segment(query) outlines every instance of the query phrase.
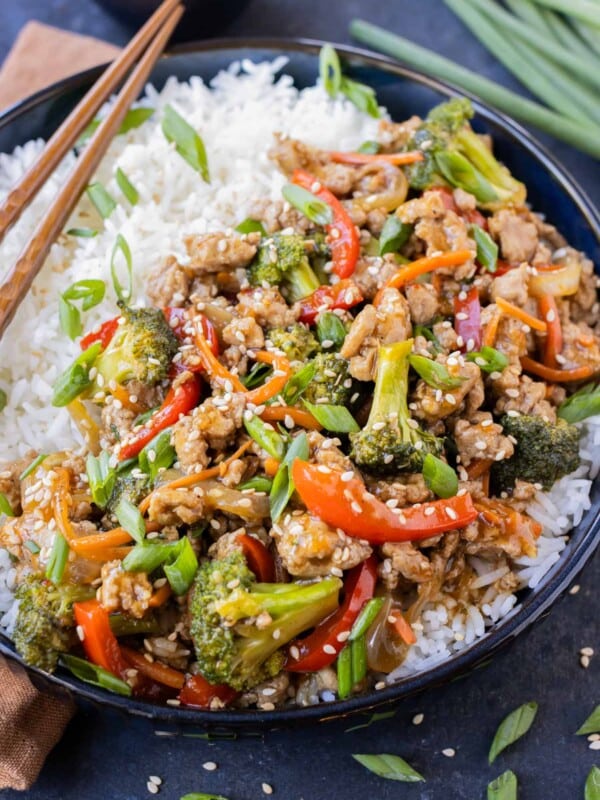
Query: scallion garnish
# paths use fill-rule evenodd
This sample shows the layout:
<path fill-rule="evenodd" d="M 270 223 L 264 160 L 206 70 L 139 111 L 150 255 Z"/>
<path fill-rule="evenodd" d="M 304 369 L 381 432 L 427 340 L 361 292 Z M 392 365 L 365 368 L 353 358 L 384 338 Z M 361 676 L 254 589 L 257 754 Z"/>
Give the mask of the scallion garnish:
<path fill-rule="evenodd" d="M 37 543 L 32 540 L 28 540 L 24 542 L 23 546 L 27 548 L 33 555 L 37 555 L 41 549 Z"/>
<path fill-rule="evenodd" d="M 497 756 L 507 747 L 523 736 L 530 728 L 535 718 L 538 706 L 536 702 L 529 702 L 516 709 L 507 716 L 501 723 L 494 737 L 489 753 L 488 760 L 491 765 Z"/>
<path fill-rule="evenodd" d="M 291 475 L 291 467 L 295 459 L 307 460 L 309 456 L 309 447 L 306 434 L 303 432 L 294 438 L 289 446 L 286 454 L 274 478 L 270 495 L 270 507 L 272 522 L 276 523 L 285 509 L 294 491 L 294 484 Z"/>
<path fill-rule="evenodd" d="M 161 432 L 143 448 L 138 457 L 139 466 L 154 482 L 160 471 L 168 469 L 172 466 L 176 459 L 176 452 L 171 443 L 171 438 L 172 428 L 167 428 Z"/>
<path fill-rule="evenodd" d="M 458 490 L 458 479 L 454 470 L 445 462 L 428 452 L 423 461 L 423 466 L 422 473 L 427 487 L 436 495 L 441 498 L 447 498 L 455 496 Z"/>
<path fill-rule="evenodd" d="M 328 44 L 322 47 L 319 56 L 319 73 L 324 87 L 328 94 L 333 98 L 337 97 L 340 93 L 344 95 L 360 110 L 377 119 L 380 115 L 379 108 L 374 90 L 370 87 L 352 80 L 343 75 L 338 54 L 332 46 Z"/>
<path fill-rule="evenodd" d="M 56 532 L 53 545 L 47 565 L 46 572 L 46 578 L 56 585 L 60 583 L 62 579 L 67 562 L 69 553 L 69 546 L 64 536 L 60 532 Z"/>
<path fill-rule="evenodd" d="M 487 800 L 517 800 L 517 793 L 518 787 L 516 775 L 512 771 L 508 770 L 487 785 Z"/>
<path fill-rule="evenodd" d="M 351 649 L 349 646 L 345 646 L 338 655 L 337 660 L 337 673 L 338 687 L 337 691 L 339 699 L 344 699 L 350 695 L 354 684 L 352 674 L 352 660 Z"/>
<path fill-rule="evenodd" d="M 452 376 L 444 365 L 429 358 L 416 354 L 409 355 L 409 362 L 412 367 L 427 384 L 433 388 L 442 390 L 456 388 L 462 385 L 464 379 L 458 376 Z"/>
<path fill-rule="evenodd" d="M 379 244 L 379 254 L 384 255 L 390 253 L 398 252 L 408 239 L 413 229 L 413 226 L 402 222 L 395 214 L 391 214 L 387 218 L 380 235 Z"/>
<path fill-rule="evenodd" d="M 123 569 L 132 572 L 142 572 L 151 573 L 162 565 L 167 578 L 175 594 L 183 594 L 190 586 L 198 566 L 195 554 L 187 537 L 181 539 L 173 542 L 163 543 L 149 543 L 146 539 L 135 546 L 127 555 L 123 561 Z"/>
<path fill-rule="evenodd" d="M 310 220 L 316 224 L 321 225 L 326 225 L 331 224 L 333 217 L 331 207 L 307 190 L 294 184 L 288 183 L 283 187 L 282 192 L 283 196 L 291 205 L 302 213 Z"/>
<path fill-rule="evenodd" d="M 597 766 L 593 766 L 590 771 L 587 777 L 584 792 L 584 800 L 600 800 L 600 770 Z"/>
<path fill-rule="evenodd" d="M 121 527 L 125 529 L 130 534 L 134 540 L 140 544 L 144 541 L 146 533 L 145 523 L 142 515 L 137 507 L 126 498 L 122 498 L 115 508 L 114 513 Z"/>
<path fill-rule="evenodd" d="M 282 397 L 287 405 L 294 405 L 302 395 L 312 380 L 314 376 L 316 368 L 314 362 L 309 362 L 292 375 L 292 376 L 287 382 L 282 392 Z"/>
<path fill-rule="evenodd" d="M 5 409 L 8 402 L 8 396 L 6 392 L 4 390 L 0 389 L 0 412 L 1 412 Z"/>
<path fill-rule="evenodd" d="M 67 235 L 80 238 L 93 238 L 98 235 L 98 231 L 90 228 L 81 228 L 71 228 L 66 231 Z"/>
<path fill-rule="evenodd" d="M 261 234 L 261 236 L 266 236 L 267 233 L 263 225 L 260 221 L 249 218 L 247 218 L 244 220 L 235 227 L 236 231 L 242 234 L 247 234 L 257 232 Z"/>
<path fill-rule="evenodd" d="M 480 369 L 489 374 L 496 372 L 501 372 L 507 367 L 509 362 L 505 354 L 490 346 L 483 346 L 480 351 L 473 351 L 466 354 L 467 360 L 475 363 Z"/>
<path fill-rule="evenodd" d="M 425 781 L 425 778 L 411 767 L 406 761 L 399 756 L 391 754 L 353 754 L 353 758 L 370 771 L 383 778 L 400 781 L 409 782 L 416 782 Z"/>
<path fill-rule="evenodd" d="M 88 454 L 86 461 L 86 469 L 89 487 L 93 501 L 100 509 L 104 509 L 107 504 L 115 484 L 116 476 L 116 471 L 110 465 L 110 458 L 108 452 L 102 451 L 97 458 L 92 453 Z"/>
<path fill-rule="evenodd" d="M 377 616 L 385 600 L 382 596 L 370 600 L 365 604 L 355 621 L 350 632 L 349 641 L 353 641 L 355 639 L 365 635 L 371 625 Z"/>
<path fill-rule="evenodd" d="M 478 262 L 489 272 L 494 273 L 497 267 L 498 250 L 498 246 L 485 230 L 478 225 L 475 224 L 471 226 L 470 231 L 476 243 L 477 251 L 476 257 Z"/>
<path fill-rule="evenodd" d="M 342 346 L 345 340 L 347 332 L 346 328 L 340 318 L 334 313 L 330 311 L 325 311 L 319 314 L 316 329 L 317 336 L 324 350 L 339 350 Z"/>
<path fill-rule="evenodd" d="M 268 423 L 266 423 L 257 416 L 253 415 L 248 419 L 244 419 L 244 426 L 247 432 L 256 443 L 271 456 L 279 461 L 283 459 L 285 452 L 285 442 L 281 435 Z"/>
<path fill-rule="evenodd" d="M 117 135 L 121 135 L 142 125 L 145 121 L 151 117 L 154 112 L 154 108 L 144 107 L 136 107 L 128 110 L 118 131 Z M 103 120 L 96 118 L 87 126 L 75 146 L 81 146 L 91 137 Z"/>
<path fill-rule="evenodd" d="M 229 800 L 223 796 L 219 795 L 193 792 L 194 793 L 189 793 L 181 797 L 180 800 Z M 200 736 L 209 736 L 208 734 Z"/>
<path fill-rule="evenodd" d="M 390 711 L 386 712 L 376 712 L 371 715 L 367 722 L 353 726 L 349 728 L 344 731 L 346 733 L 352 732 L 366 728 L 370 727 L 371 725 L 384 720 L 392 718 L 396 715 L 396 711 Z"/>
<path fill-rule="evenodd" d="M 133 263 L 131 251 L 128 243 L 123 235 L 119 233 L 114 244 L 111 256 L 110 265 L 112 279 L 115 292 L 119 300 L 125 303 L 130 302 L 133 292 Z M 117 258 L 120 252 L 125 260 L 127 281 L 127 285 L 125 289 L 117 274 Z"/>
<path fill-rule="evenodd" d="M 63 654 L 60 658 L 61 664 L 68 669 L 79 679 L 89 684 L 100 687 L 124 696 L 130 696 L 132 692 L 131 686 L 108 671 L 101 667 L 91 663 L 81 658 L 68 654 Z"/>
<path fill-rule="evenodd" d="M 255 362 L 251 369 L 246 376 L 242 377 L 241 380 L 246 389 L 251 389 L 262 384 L 268 378 L 272 371 L 272 367 L 267 364 L 259 362 Z"/>
<path fill-rule="evenodd" d="M 327 44 L 321 48 L 319 56 L 319 71 L 321 80 L 326 91 L 334 99 L 340 90 L 342 77 L 341 67 L 338 55 L 334 48 L 331 45 Z"/>
<path fill-rule="evenodd" d="M 123 170 L 119 167 L 116 171 L 116 181 L 121 191 L 132 206 L 135 206 L 139 200 L 139 194 Z"/>
<path fill-rule="evenodd" d="M 175 144 L 176 151 L 199 173 L 205 182 L 210 183 L 210 177 L 205 147 L 202 139 L 191 125 L 169 104 L 165 107 L 162 122 L 162 131 L 167 140 Z"/>
<path fill-rule="evenodd" d="M 5 515 L 14 518 L 15 514 L 10 503 L 8 499 L 4 493 L 0 492 L 0 515 Z"/>
<path fill-rule="evenodd" d="M 567 422 L 573 424 L 600 413 L 600 384 L 595 385 L 591 383 L 586 385 L 565 400 L 558 408 L 558 416 Z"/>
<path fill-rule="evenodd" d="M 307 409 L 326 430 L 338 433 L 351 433 L 360 431 L 360 427 L 350 412 L 345 406 L 330 404 L 314 404 L 306 400 L 302 400 Z"/>
<path fill-rule="evenodd" d="M 74 301 L 82 300 L 82 310 L 86 311 L 96 306 L 104 299 L 106 288 L 104 281 L 96 279 L 86 279 L 75 282 L 59 296 L 59 320 L 62 331 L 73 340 L 82 333 L 83 329 L 80 310 L 75 306 Z"/>
<path fill-rule="evenodd" d="M 42 453 L 37 456 L 29 465 L 19 476 L 19 481 L 23 481 L 32 474 L 39 465 L 47 458 L 47 454 Z"/>
<path fill-rule="evenodd" d="M 254 476 L 254 477 L 243 483 L 238 487 L 240 491 L 252 489 L 257 492 L 270 493 L 273 483 L 272 479 L 266 476 Z"/>
<path fill-rule="evenodd" d="M 93 204 L 102 218 L 105 219 L 109 217 L 116 208 L 117 205 L 114 199 L 100 182 L 96 182 L 91 184 L 87 187 L 86 192 L 90 200 Z"/>
<path fill-rule="evenodd" d="M 372 140 L 368 140 L 364 142 L 357 148 L 357 152 L 368 154 L 377 154 L 381 150 L 381 146 L 379 142 Z"/>
<path fill-rule="evenodd" d="M 597 733 L 600 733 L 600 705 L 597 705 L 590 715 L 576 732 L 576 735 L 589 735 Z"/>
<path fill-rule="evenodd" d="M 62 407 L 67 405 L 92 384 L 89 373 L 97 357 L 102 350 L 101 342 L 96 342 L 79 355 L 74 361 L 53 384 L 53 391 L 52 404 L 56 407 Z"/>
<path fill-rule="evenodd" d="M 184 536 L 180 541 L 180 546 L 178 554 L 174 561 L 164 565 L 164 571 L 171 588 L 176 596 L 181 596 L 187 592 L 192 583 L 198 568 L 198 562 L 194 551 L 188 538 Z"/>

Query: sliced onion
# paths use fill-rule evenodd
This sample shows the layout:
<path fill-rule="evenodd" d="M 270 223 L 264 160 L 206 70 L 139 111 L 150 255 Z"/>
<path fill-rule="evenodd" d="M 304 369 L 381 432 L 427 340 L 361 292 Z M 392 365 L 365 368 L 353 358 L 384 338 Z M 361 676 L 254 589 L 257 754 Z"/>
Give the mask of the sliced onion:
<path fill-rule="evenodd" d="M 408 180 L 402 170 L 385 164 L 369 164 L 361 169 L 361 178 L 365 178 L 371 173 L 383 173 L 385 180 L 385 188 L 380 192 L 375 192 L 354 197 L 352 203 L 366 213 L 374 209 L 384 209 L 389 212 L 393 212 L 405 202 L 408 192 Z"/>
<path fill-rule="evenodd" d="M 531 295 L 538 297 L 545 294 L 550 294 L 556 297 L 566 296 L 575 294 L 579 287 L 582 268 L 580 260 L 572 256 L 567 256 L 562 262 L 543 268 L 538 267 L 536 273 L 529 277 L 529 291 Z"/>

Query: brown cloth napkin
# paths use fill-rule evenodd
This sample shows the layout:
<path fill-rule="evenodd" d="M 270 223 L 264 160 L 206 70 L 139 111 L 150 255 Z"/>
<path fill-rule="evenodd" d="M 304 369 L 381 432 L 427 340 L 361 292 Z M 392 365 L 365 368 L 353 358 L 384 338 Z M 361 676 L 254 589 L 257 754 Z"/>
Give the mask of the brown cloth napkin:
<path fill-rule="evenodd" d="M 65 695 L 57 696 L 40 692 L 35 688 L 23 668 L 0 657 L 0 789 L 9 788 L 24 790 L 30 788 L 36 780 L 48 754 L 60 739 L 75 710 L 75 703 Z M 33 21 L 24 26 L 0 71 L 0 110 L 62 78 L 113 59 L 119 51 L 116 47 L 90 37 L 70 33 Z"/>

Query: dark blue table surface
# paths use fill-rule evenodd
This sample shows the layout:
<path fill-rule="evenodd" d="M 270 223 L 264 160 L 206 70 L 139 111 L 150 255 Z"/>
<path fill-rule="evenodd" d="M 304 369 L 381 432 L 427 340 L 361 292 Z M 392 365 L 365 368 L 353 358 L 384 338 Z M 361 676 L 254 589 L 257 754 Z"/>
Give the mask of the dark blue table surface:
<path fill-rule="evenodd" d="M 176 800 L 188 792 L 214 792 L 235 800 L 255 800 L 266 797 L 260 785 L 265 782 L 273 786 L 273 797 L 283 800 L 343 800 L 409 798 L 424 800 L 483 800 L 487 782 L 509 767 L 520 777 L 520 800 L 582 800 L 585 777 L 594 763 L 600 765 L 600 753 L 591 751 L 585 738 L 572 735 L 599 700 L 600 650 L 586 671 L 579 664 L 579 648 L 599 645 L 597 587 L 600 582 L 600 561 L 597 557 L 577 580 L 581 590 L 558 603 L 551 614 L 488 665 L 473 675 L 399 704 L 394 717 L 353 733 L 345 730 L 367 718 L 226 741 L 207 741 L 186 730 L 163 735 L 166 726 L 83 706 L 49 758 L 35 787 L 27 793 L 1 792 L 4 800 L 138 800 L 151 797 L 145 785 L 150 775 L 162 777 L 161 798 Z M 517 83 L 467 32 L 439 0 L 355 0 L 331 5 L 315 0 L 252 0 L 244 12 L 221 32 L 229 36 L 302 36 L 348 42 L 348 22 L 358 15 L 403 34 L 511 87 Z M 34 19 L 123 44 L 132 31 L 89 0 L 4 0 L 0 4 L 0 62 L 24 23 Z M 498 723 L 508 711 L 531 699 L 541 704 L 536 723 L 527 736 L 489 767 L 486 754 Z M 350 757 L 354 753 L 399 753 L 428 778 L 425 784 L 400 784 L 373 777 Z M 600 202 L 599 164 L 556 141 L 540 136 L 599 206 Z M 416 713 L 424 713 L 424 722 L 417 727 L 410 722 Z M 209 773 L 201 765 L 214 760 L 219 769 Z M 188 38 L 198 38 L 199 30 L 188 25 Z M 448 747 L 457 751 L 452 759 L 441 754 Z"/>

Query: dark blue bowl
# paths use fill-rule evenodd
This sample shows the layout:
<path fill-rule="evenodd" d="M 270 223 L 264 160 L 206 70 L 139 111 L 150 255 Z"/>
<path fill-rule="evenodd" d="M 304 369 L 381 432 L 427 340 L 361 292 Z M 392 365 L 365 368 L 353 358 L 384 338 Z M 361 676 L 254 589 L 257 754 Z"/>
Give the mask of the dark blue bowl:
<path fill-rule="evenodd" d="M 502 647 L 550 610 L 551 605 L 567 588 L 594 551 L 600 537 L 600 485 L 597 481 L 592 492 L 592 506 L 574 532 L 560 559 L 534 590 L 523 591 L 518 608 L 473 646 L 427 672 L 407 678 L 382 691 L 366 693 L 348 700 L 299 709 L 268 712 L 252 711 L 196 711 L 155 705 L 115 695 L 85 684 L 60 669 L 53 677 L 29 668 L 32 680 L 54 690 L 68 692 L 133 714 L 177 724 L 190 723 L 219 731 L 280 727 L 312 721 L 323 721 L 373 709 L 449 680 L 485 664 Z M 476 130 L 492 134 L 496 154 L 527 187 L 532 208 L 545 214 L 575 248 L 583 250 L 600 265 L 600 217 L 583 191 L 546 150 L 519 125 L 473 98 L 477 114 L 474 124 Z M 160 87 L 171 74 L 183 80 L 195 74 L 207 79 L 239 58 L 265 60 L 284 54 L 290 58 L 286 69 L 300 87 L 313 84 L 318 71 L 318 52 L 322 43 L 302 40 L 216 40 L 178 47 L 160 61 L 151 78 Z M 416 114 L 424 115 L 431 106 L 461 91 L 398 65 L 393 60 L 339 45 L 349 75 L 376 88 L 379 100 L 397 120 Z M 50 136 L 100 72 L 96 68 L 56 84 L 10 109 L 0 117 L 0 152 L 9 151 L 30 138 Z M 0 636 L 0 652 L 19 660 L 8 638 Z"/>

